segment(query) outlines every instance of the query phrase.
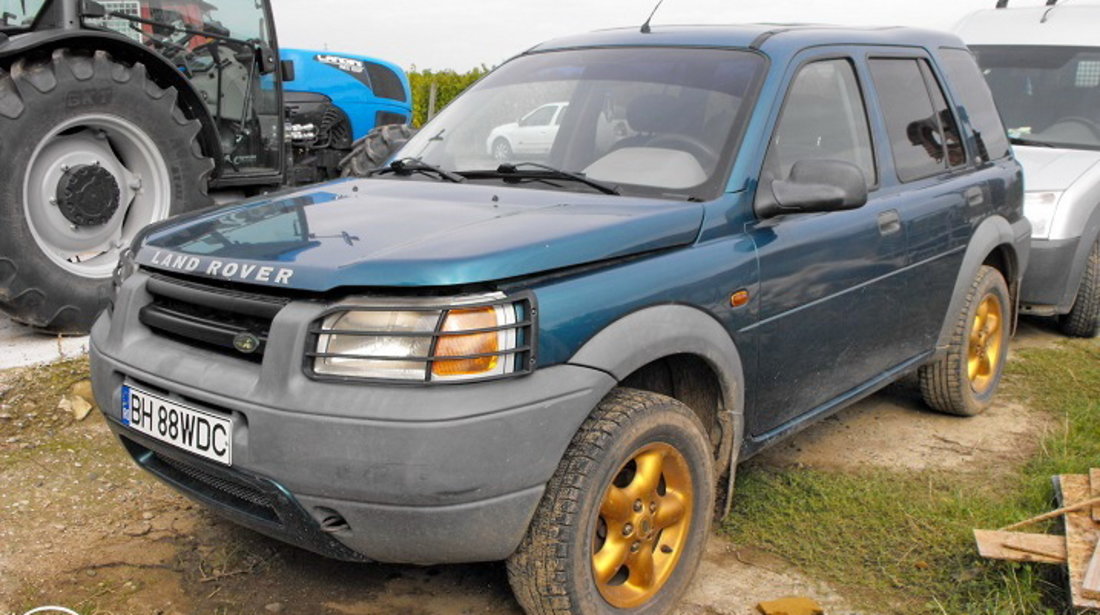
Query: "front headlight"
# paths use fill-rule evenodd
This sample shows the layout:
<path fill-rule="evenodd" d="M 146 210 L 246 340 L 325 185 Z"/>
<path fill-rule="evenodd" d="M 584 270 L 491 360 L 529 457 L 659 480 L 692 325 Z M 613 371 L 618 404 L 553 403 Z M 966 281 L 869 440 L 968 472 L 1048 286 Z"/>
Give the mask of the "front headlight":
<path fill-rule="evenodd" d="M 1048 238 L 1051 230 L 1051 224 L 1055 215 L 1058 203 L 1063 193 L 1059 192 L 1045 191 L 1047 192 L 1026 192 L 1024 199 L 1024 213 L 1032 225 L 1032 237 L 1042 239 Z"/>
<path fill-rule="evenodd" d="M 497 378 L 528 373 L 533 367 L 533 301 L 530 297 L 506 298 L 501 294 L 446 300 L 390 301 L 380 305 L 377 299 L 355 298 L 338 303 L 314 328 L 315 350 L 309 353 L 313 375 L 321 377 L 441 383 Z"/>

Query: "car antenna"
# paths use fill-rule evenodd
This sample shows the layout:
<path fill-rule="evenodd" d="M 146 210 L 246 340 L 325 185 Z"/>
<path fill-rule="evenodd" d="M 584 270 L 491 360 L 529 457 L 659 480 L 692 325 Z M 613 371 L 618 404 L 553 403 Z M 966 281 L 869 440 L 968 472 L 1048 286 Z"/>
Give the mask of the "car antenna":
<path fill-rule="evenodd" d="M 651 31 L 650 23 L 657 11 L 660 7 L 664 0 L 659 0 L 651 13 L 647 19 L 643 24 L 640 29 L 641 33 L 645 34 L 649 34 Z"/>

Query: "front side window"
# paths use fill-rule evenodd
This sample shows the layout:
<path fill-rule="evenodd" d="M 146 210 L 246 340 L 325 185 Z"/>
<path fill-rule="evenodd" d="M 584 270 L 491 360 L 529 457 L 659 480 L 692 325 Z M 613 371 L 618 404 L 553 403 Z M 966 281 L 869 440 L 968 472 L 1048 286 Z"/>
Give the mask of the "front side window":
<path fill-rule="evenodd" d="M 836 59 L 809 64 L 800 70 L 790 87 L 781 117 L 772 137 L 767 156 L 762 181 L 770 181 L 786 179 L 795 163 L 801 160 L 837 160 L 853 164 L 861 170 L 869 186 L 877 183 L 873 152 L 865 107 L 858 81 L 850 60 Z"/>
<path fill-rule="evenodd" d="M 880 105 L 886 122 L 897 174 L 900 181 L 907 182 L 935 175 L 951 167 L 965 163 L 965 156 L 956 122 L 932 73 L 926 60 L 913 58 L 875 58 L 869 62 Z"/>
<path fill-rule="evenodd" d="M 764 63 L 760 55 L 740 50 L 638 47 L 555 51 L 525 55 L 503 65 L 452 102 L 397 154 L 464 175 L 472 182 L 505 181 L 487 176 L 499 168 L 536 169 L 531 162 L 613 185 L 622 194 L 687 199 L 714 198 L 724 187 L 740 130 L 748 114 Z M 527 181 L 513 175 L 508 183 L 536 189 L 592 190 L 580 182 Z"/>
<path fill-rule="evenodd" d="M 1009 135 L 1024 145 L 1032 144 L 1081 149 L 1100 150 L 1100 47 L 1022 45 L 1018 46 L 993 46 L 979 45 L 972 48 L 1002 116 Z"/>

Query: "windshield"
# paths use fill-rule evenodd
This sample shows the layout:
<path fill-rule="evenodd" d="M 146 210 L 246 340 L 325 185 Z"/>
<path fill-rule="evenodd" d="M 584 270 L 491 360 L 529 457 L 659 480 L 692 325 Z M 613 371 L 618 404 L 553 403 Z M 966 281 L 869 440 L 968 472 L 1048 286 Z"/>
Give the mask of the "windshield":
<path fill-rule="evenodd" d="M 502 181 L 471 172 L 510 167 L 534 176 L 550 167 L 618 187 L 622 194 L 678 198 L 711 198 L 719 193 L 731 164 L 736 139 L 752 105 L 750 99 L 764 63 L 755 53 L 729 50 L 674 48 L 621 48 L 559 51 L 522 56 L 496 70 L 449 105 L 398 153 L 397 158 L 415 158 L 445 170 L 471 175 L 471 181 Z M 539 180 L 524 185 L 590 191 L 594 187 L 579 181 Z"/>
<path fill-rule="evenodd" d="M 1003 117 L 1010 136 L 1024 144 L 1030 143 L 1080 149 L 1100 149 L 1100 47 L 1042 46 L 972 46 Z"/>
<path fill-rule="evenodd" d="M 0 30 L 29 27 L 32 23 L 40 10 L 47 0 L 0 0 Z"/>

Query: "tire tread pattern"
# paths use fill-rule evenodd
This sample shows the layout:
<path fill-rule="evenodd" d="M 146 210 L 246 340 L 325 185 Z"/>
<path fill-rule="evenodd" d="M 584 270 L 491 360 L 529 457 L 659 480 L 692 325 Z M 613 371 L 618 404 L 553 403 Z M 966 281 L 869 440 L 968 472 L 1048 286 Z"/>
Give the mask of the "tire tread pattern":
<path fill-rule="evenodd" d="M 931 363 L 921 367 L 918 372 L 921 392 L 924 402 L 933 409 L 942 413 L 960 416 L 973 416 L 983 409 L 969 393 L 970 384 L 965 375 L 965 367 L 969 344 L 969 331 L 972 324 L 971 309 L 981 298 L 982 288 L 988 285 L 987 280 L 992 277 L 1002 278 L 1000 272 L 991 267 L 983 265 L 967 290 L 966 297 L 961 312 L 956 318 L 946 355 Z"/>
<path fill-rule="evenodd" d="M 1062 331 L 1069 336 L 1088 338 L 1097 336 L 1100 332 L 1100 239 L 1096 239 L 1090 251 L 1083 278 L 1076 297 L 1073 307 L 1069 313 L 1061 317 L 1060 324 Z"/>
<path fill-rule="evenodd" d="M 569 545 L 563 529 L 570 528 L 580 522 L 582 485 L 587 477 L 596 469 L 598 461 L 612 445 L 618 432 L 638 416 L 647 413 L 657 406 L 665 406 L 671 398 L 651 392 L 619 387 L 612 391 L 597 407 L 577 431 L 557 471 L 551 479 L 529 529 L 515 554 L 507 560 L 506 566 L 510 585 L 518 601 L 528 615 L 576 615 L 581 612 L 575 597 L 569 592 L 570 558 Z M 674 406 L 698 425 L 701 434 L 706 432 L 696 414 L 677 401 Z"/>
<path fill-rule="evenodd" d="M 26 109 L 25 100 L 32 90 L 38 96 L 51 94 L 60 85 L 59 74 L 64 71 L 80 82 L 90 81 L 100 74 L 121 87 L 136 83 L 150 100 L 150 104 L 165 108 L 181 129 L 181 133 L 190 143 L 190 174 L 197 175 L 178 183 L 185 194 L 173 194 L 173 200 L 191 207 L 208 205 L 210 201 L 207 191 L 209 177 L 215 166 L 213 160 L 203 154 L 197 140 L 202 127 L 199 121 L 186 118 L 176 103 L 178 93 L 175 88 L 162 88 L 152 82 L 143 64 L 124 65 L 102 50 L 77 51 L 65 48 L 54 49 L 48 60 L 29 61 L 22 57 L 11 64 L 9 72 L 0 68 L 0 141 L 10 137 L 5 134 L 5 120 L 20 122 Z M 34 279 L 35 275 L 20 271 L 19 254 L 28 250 L 39 250 L 35 245 L 0 245 L 0 299 L 0 309 L 19 322 L 55 333 L 85 333 L 101 307 L 102 296 L 52 298 L 43 281 Z M 18 216 L 22 216 L 22 203 L 8 203 L 8 207 L 18 205 Z M 9 218 L 8 225 L 16 221 Z M 181 213 L 174 208 L 172 213 Z"/>

